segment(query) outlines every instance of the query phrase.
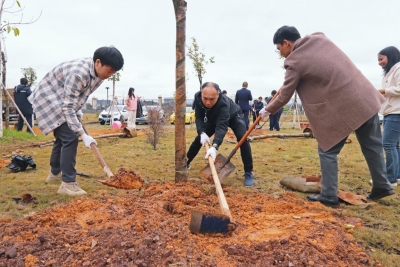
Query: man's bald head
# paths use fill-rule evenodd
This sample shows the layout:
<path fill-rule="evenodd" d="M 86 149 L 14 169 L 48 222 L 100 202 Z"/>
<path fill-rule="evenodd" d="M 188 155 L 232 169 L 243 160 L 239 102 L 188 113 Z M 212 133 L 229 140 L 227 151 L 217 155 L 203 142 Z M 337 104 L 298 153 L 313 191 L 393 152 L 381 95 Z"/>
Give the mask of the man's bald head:
<path fill-rule="evenodd" d="M 211 108 L 215 105 L 218 100 L 220 93 L 220 89 L 218 85 L 218 84 L 211 82 L 207 82 L 202 85 L 201 93 L 202 97 L 202 101 L 205 107 L 207 108 Z"/>

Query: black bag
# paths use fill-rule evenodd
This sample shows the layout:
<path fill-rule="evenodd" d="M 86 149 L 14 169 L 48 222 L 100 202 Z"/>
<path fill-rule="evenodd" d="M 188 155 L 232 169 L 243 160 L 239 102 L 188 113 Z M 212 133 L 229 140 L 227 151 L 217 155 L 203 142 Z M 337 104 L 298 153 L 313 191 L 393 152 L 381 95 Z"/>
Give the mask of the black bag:
<path fill-rule="evenodd" d="M 18 155 L 14 155 L 12 158 L 12 162 L 8 165 L 6 167 L 11 169 L 14 172 L 24 171 L 29 166 L 33 168 L 36 168 L 36 165 L 33 160 L 32 157 L 22 156 Z"/>

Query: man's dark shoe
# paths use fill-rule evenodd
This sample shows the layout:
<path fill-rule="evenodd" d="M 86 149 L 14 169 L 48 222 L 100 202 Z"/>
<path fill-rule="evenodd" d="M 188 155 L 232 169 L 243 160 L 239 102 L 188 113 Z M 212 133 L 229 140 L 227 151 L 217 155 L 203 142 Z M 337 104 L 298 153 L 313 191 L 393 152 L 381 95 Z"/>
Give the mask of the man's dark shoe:
<path fill-rule="evenodd" d="M 335 207 L 334 208 L 339 206 L 339 201 L 338 197 L 327 197 L 320 194 L 321 195 L 307 195 L 307 200 L 312 201 L 318 201 L 326 206 L 333 207 Z"/>
<path fill-rule="evenodd" d="M 385 197 L 388 196 L 395 194 L 394 190 L 390 189 L 374 188 L 372 188 L 371 193 L 365 198 L 372 200 L 377 200 Z"/>

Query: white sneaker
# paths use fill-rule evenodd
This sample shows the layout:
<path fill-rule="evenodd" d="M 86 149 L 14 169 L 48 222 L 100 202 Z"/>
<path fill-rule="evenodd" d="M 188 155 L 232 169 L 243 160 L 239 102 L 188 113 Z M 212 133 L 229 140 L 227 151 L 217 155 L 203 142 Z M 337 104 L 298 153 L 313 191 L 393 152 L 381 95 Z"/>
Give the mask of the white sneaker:
<path fill-rule="evenodd" d="M 398 183 L 400 183 L 400 179 L 397 179 L 398 182 L 394 183 L 390 183 L 392 187 L 398 186 Z M 369 182 L 370 185 L 374 185 L 373 184 L 372 178 Z"/>
<path fill-rule="evenodd" d="M 59 194 L 63 194 L 71 196 L 74 196 L 87 194 L 87 192 L 81 189 L 78 183 L 74 182 L 66 183 L 67 182 L 62 182 L 57 192 Z"/>
<path fill-rule="evenodd" d="M 48 183 L 56 181 L 61 182 L 62 180 L 62 172 L 58 173 L 60 174 L 54 175 L 50 170 L 48 177 L 47 177 L 45 182 Z"/>

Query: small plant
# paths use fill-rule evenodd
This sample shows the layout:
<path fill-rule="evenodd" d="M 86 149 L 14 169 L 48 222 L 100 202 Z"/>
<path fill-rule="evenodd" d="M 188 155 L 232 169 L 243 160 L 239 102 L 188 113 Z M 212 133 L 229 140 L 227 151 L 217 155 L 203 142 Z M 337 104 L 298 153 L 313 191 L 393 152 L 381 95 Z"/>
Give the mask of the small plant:
<path fill-rule="evenodd" d="M 149 127 L 144 130 L 147 137 L 147 142 L 152 145 L 154 150 L 156 150 L 157 146 L 158 143 L 159 145 L 160 140 L 165 134 L 165 121 L 163 115 L 161 114 L 159 109 L 155 108 L 148 108 L 147 118 L 148 120 Z"/>

